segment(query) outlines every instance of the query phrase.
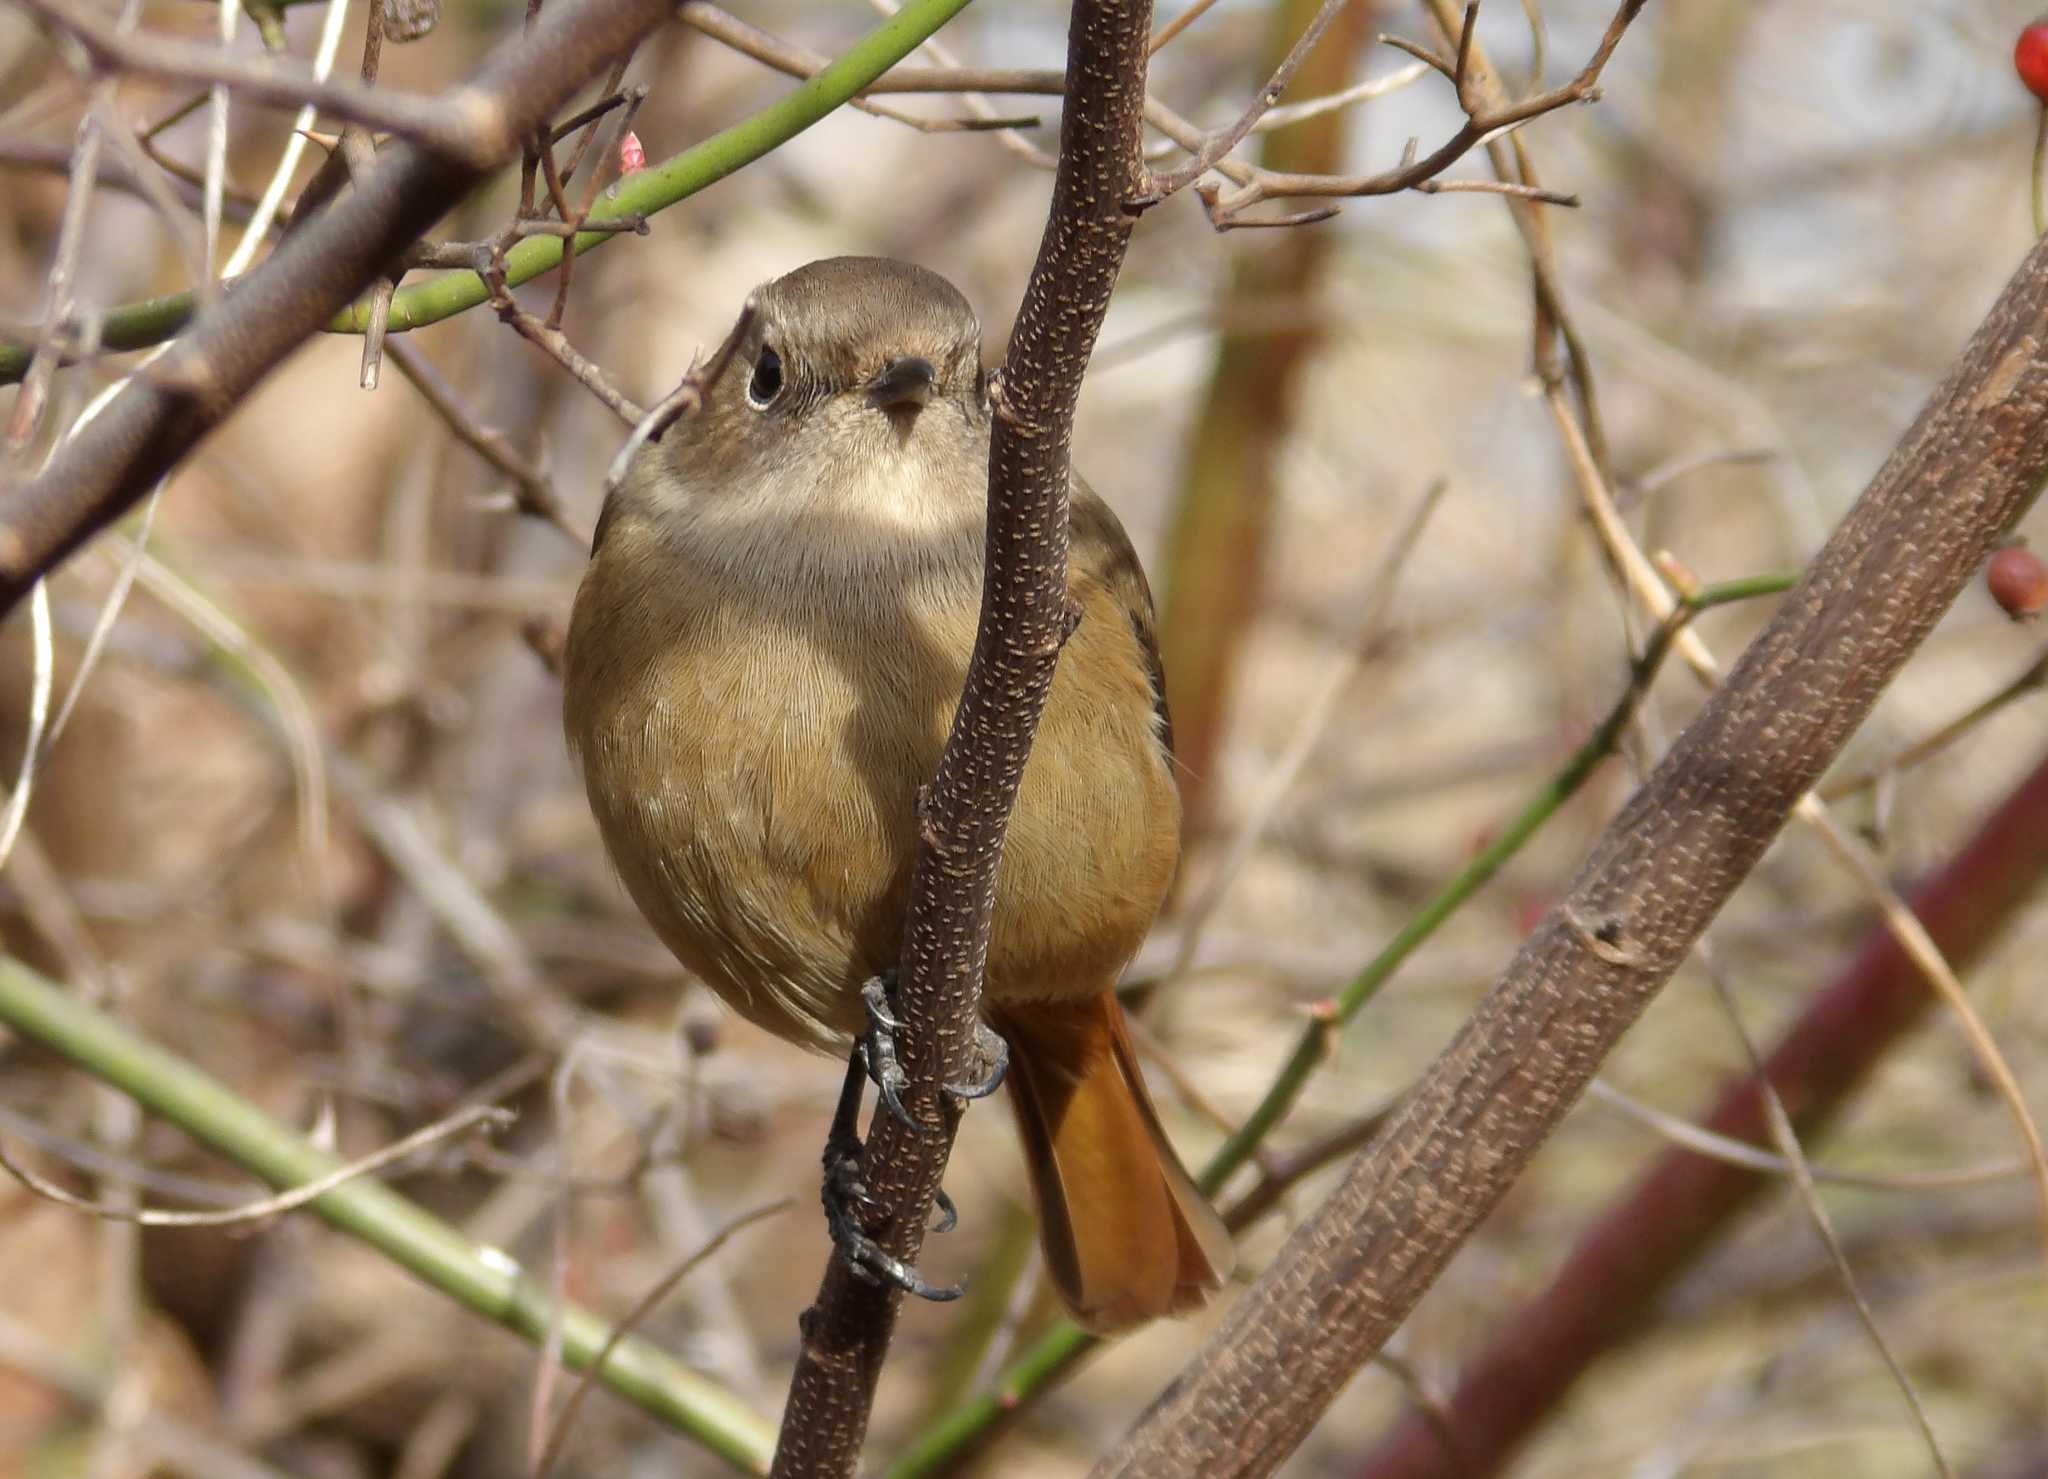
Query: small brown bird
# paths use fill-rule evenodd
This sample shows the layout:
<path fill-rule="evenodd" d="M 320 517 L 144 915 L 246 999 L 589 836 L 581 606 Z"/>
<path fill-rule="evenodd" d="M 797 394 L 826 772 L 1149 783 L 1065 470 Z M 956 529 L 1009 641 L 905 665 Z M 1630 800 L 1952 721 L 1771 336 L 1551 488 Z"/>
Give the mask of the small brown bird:
<path fill-rule="evenodd" d="M 935 773 L 974 642 L 982 576 L 990 415 L 977 320 L 957 289 L 929 271 L 889 259 L 837 258 L 813 263 L 759 288 L 702 411 L 641 449 L 603 513 L 573 614 L 564 660 L 566 725 L 605 844 L 631 895 L 670 950 L 746 1018 L 787 1039 L 837 1053 L 870 1026 L 862 990 L 899 960 L 915 840 L 915 791 Z M 1179 807 L 1148 587 L 1126 534 L 1105 502 L 1075 481 L 1069 587 L 1084 616 L 1060 658 L 1002 854 L 985 980 L 987 1022 L 1010 1046 L 1008 1075 L 1055 1287 L 1081 1323 L 1103 1333 L 1197 1306 L 1229 1275 L 1230 1238 L 1168 1145 L 1145 1089 L 1113 986 L 1147 933 L 1178 863 Z"/>

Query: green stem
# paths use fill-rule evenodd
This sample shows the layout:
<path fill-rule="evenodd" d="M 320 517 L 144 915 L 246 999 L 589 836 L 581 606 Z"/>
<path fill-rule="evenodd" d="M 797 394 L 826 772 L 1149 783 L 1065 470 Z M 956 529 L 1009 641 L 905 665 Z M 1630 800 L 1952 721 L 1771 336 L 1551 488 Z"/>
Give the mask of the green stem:
<path fill-rule="evenodd" d="M 781 146 L 852 99 L 964 9 L 970 0 L 910 0 L 824 69 L 772 105 L 675 156 L 624 178 L 597 199 L 590 216 L 599 220 L 652 215 L 704 189 Z M 458 269 L 399 290 L 390 304 L 389 329 L 394 332 L 425 326 L 485 303 L 489 292 L 477 272 Z M 102 319 L 102 342 L 108 349 L 131 350 L 158 343 L 175 335 L 192 318 L 193 294 L 182 293 L 116 308 Z M 565 247 L 561 237 L 537 236 L 521 241 L 506 253 L 507 282 L 516 287 L 560 264 Z M 0 342 L 0 385 L 20 380 L 33 354 L 33 343 Z M 369 307 L 366 299 L 341 312 L 327 327 L 330 332 L 360 334 L 368 327 Z M 613 239 L 614 232 L 583 232 L 573 240 L 579 255 Z"/>
<path fill-rule="evenodd" d="M 1798 574 L 1781 572 L 1729 581 L 1683 594 L 1670 618 L 1660 624 L 1631 668 L 1628 687 L 1599 726 L 1490 844 L 1461 869 L 1333 999 L 1321 1007 L 1259 1105 L 1211 1159 L 1198 1181 L 1212 1198 L 1290 1111 L 1314 1070 L 1327 1060 L 1328 1037 L 1343 1027 L 1429 936 L 1466 902 L 1549 820 L 1616 748 L 1641 699 L 1681 631 L 1695 614 L 1713 607 L 1790 589 Z M 889 1479 L 920 1479 L 944 1470 L 1002 1421 L 1098 1344 L 1095 1337 L 1064 1321 L 1045 1334 L 1006 1370 L 989 1391 L 975 1395 L 917 1437 L 888 1471 Z"/>
<path fill-rule="evenodd" d="M 0 1022 L 60 1053 L 151 1111 L 282 1190 L 329 1175 L 339 1164 L 188 1063 L 139 1037 L 10 958 L 0 956 Z M 310 1203 L 311 1210 L 340 1230 L 358 1238 L 466 1307 L 539 1344 L 548 1334 L 552 1302 L 547 1291 L 498 1250 L 475 1247 L 455 1229 L 372 1179 L 345 1182 Z M 597 1379 L 610 1390 L 748 1473 L 766 1473 L 775 1440 L 774 1431 L 733 1394 L 684 1367 L 651 1343 L 630 1336 L 612 1349 Z M 571 1305 L 562 1316 L 562 1359 L 574 1369 L 586 1368 L 605 1343 L 609 1327 L 594 1314 Z"/>

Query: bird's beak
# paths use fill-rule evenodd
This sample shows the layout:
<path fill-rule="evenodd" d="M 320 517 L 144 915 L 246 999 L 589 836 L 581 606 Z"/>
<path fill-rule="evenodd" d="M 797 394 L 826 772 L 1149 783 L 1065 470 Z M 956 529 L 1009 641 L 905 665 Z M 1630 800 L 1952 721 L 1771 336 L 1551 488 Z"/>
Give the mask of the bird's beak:
<path fill-rule="evenodd" d="M 870 406 L 879 409 L 902 407 L 922 407 L 930 402 L 937 372 L 931 361 L 915 356 L 899 356 L 892 359 L 867 385 L 867 399 Z"/>

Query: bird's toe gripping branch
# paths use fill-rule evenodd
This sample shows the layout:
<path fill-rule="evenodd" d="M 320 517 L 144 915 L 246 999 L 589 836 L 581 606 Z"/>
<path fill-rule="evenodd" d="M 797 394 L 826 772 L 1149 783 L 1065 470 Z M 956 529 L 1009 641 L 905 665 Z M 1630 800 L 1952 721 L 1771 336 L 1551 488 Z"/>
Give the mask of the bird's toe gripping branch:
<path fill-rule="evenodd" d="M 852 1048 L 846 1078 L 825 1149 L 822 1195 L 828 1226 L 836 1247 L 857 1275 L 872 1282 L 884 1282 L 922 1298 L 942 1302 L 960 1297 L 965 1285 L 935 1286 L 923 1279 L 910 1264 L 886 1252 L 863 1228 L 863 1213 L 873 1209 L 873 1199 L 862 1177 L 863 1147 L 857 1130 L 865 1080 L 875 1083 L 883 1109 L 899 1122 L 923 1135 L 930 1129 L 909 1112 L 901 1097 L 910 1080 L 896 1057 L 895 1032 L 901 1025 L 891 1000 L 892 972 L 870 979 L 861 991 L 869 1026 Z M 985 1024 L 976 1024 L 977 1055 L 988 1068 L 982 1080 L 968 1085 L 946 1085 L 947 1093 L 964 1102 L 989 1096 L 1001 1085 L 1009 1065 L 1009 1044 Z M 934 1232 L 948 1232 L 958 1225 L 957 1208 L 942 1188 L 934 1194 L 939 1217 Z"/>

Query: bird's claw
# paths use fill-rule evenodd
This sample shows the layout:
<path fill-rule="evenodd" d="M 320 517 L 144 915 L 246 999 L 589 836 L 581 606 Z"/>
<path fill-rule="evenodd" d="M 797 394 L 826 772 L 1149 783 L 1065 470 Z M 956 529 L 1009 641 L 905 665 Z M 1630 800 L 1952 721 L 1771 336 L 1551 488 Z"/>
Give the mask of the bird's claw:
<path fill-rule="evenodd" d="M 898 1121 L 924 1135 L 933 1129 L 910 1114 L 901 1097 L 910 1082 L 896 1055 L 895 1032 L 903 1024 L 894 1014 L 889 994 L 894 975 L 892 971 L 869 979 L 860 991 L 869 1025 L 856 1046 L 883 1104 Z M 945 1084 L 946 1092 L 962 1102 L 991 1096 L 1004 1081 L 1010 1061 L 1007 1041 L 984 1022 L 977 1022 L 975 1044 L 979 1058 L 991 1066 L 981 1081 L 965 1085 Z"/>
<path fill-rule="evenodd" d="M 854 1209 L 860 1203 L 873 1204 L 867 1188 L 860 1178 L 860 1151 L 836 1143 L 827 1147 L 822 1197 L 829 1232 L 837 1249 L 855 1276 L 872 1285 L 886 1284 L 929 1301 L 950 1302 L 965 1293 L 965 1283 L 938 1287 L 923 1279 L 910 1264 L 890 1254 L 864 1232 Z M 937 1199 L 944 1220 L 937 1231 L 948 1231 L 958 1219 L 951 1202 L 941 1191 Z"/>
<path fill-rule="evenodd" d="M 947 1091 L 957 1099 L 968 1101 L 984 1098 L 994 1093 L 1003 1083 L 1009 1067 L 1009 1046 L 1006 1039 L 986 1024 L 978 1022 L 976 1026 L 976 1050 L 981 1061 L 989 1065 L 988 1071 L 979 1082 L 964 1086 L 951 1084 L 946 1085 Z"/>
<path fill-rule="evenodd" d="M 890 975 L 872 977 L 862 988 L 862 998 L 870 1024 L 855 1047 L 862 1056 L 868 1076 L 876 1086 L 880 1102 L 897 1121 L 920 1134 L 929 1135 L 933 1130 L 909 1112 L 900 1095 L 909 1085 L 909 1078 L 897 1059 L 894 1032 L 902 1023 L 891 1013 L 888 993 Z"/>

